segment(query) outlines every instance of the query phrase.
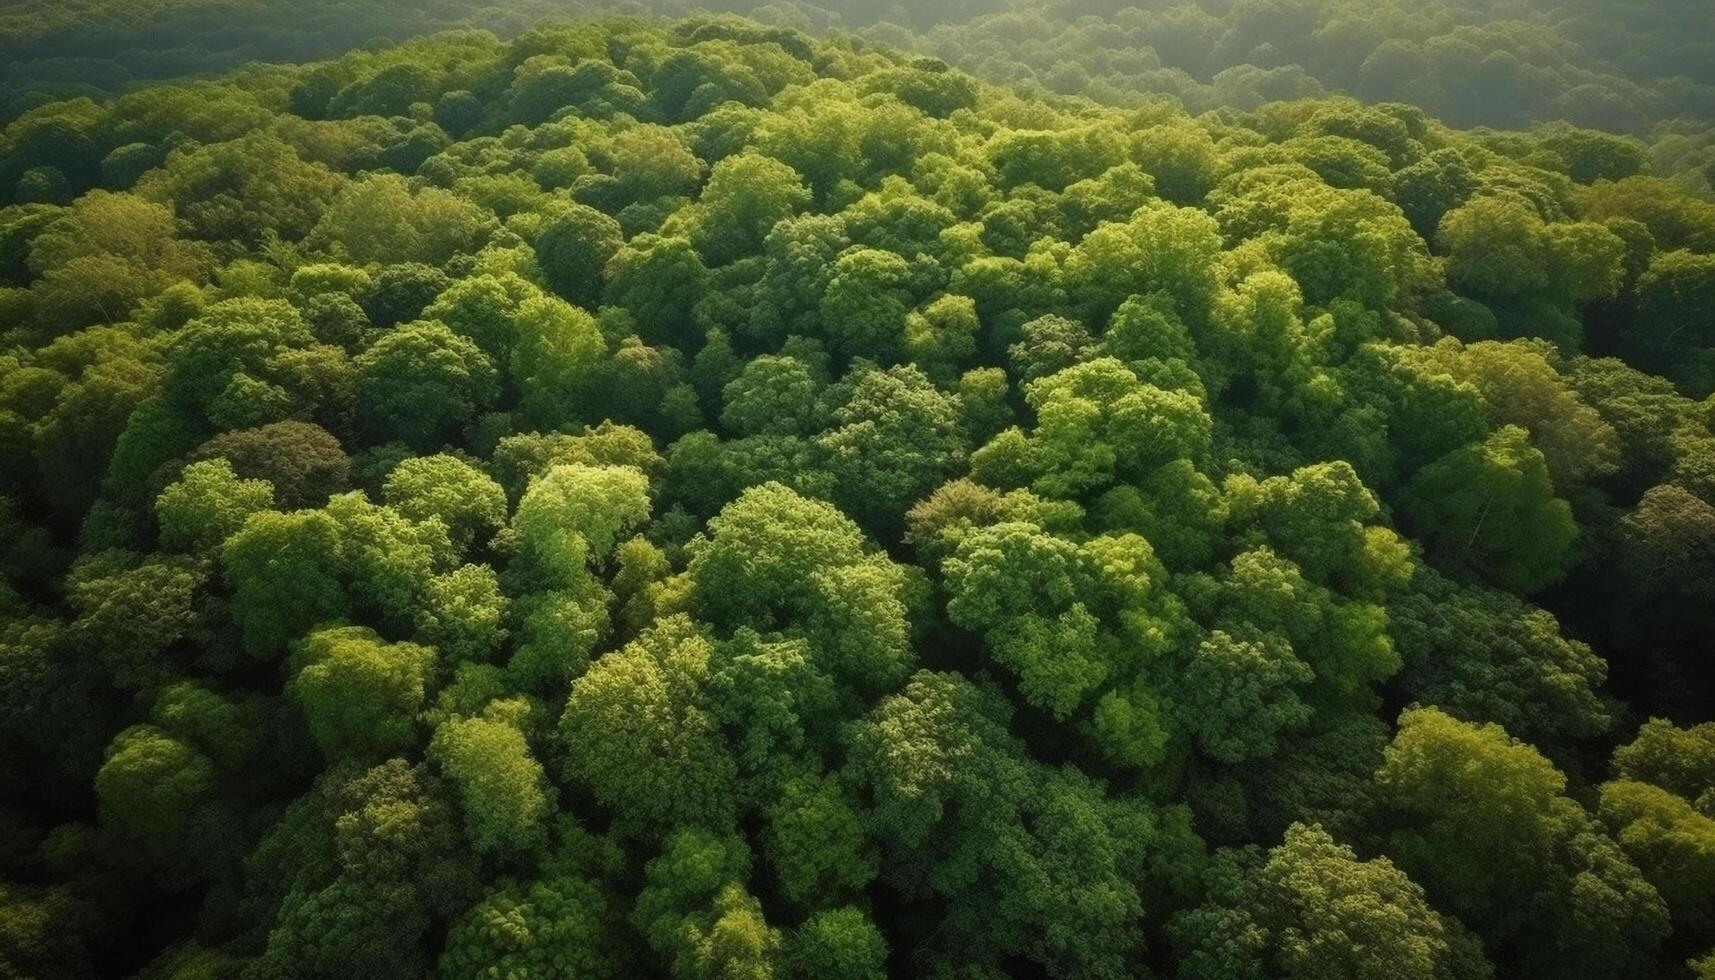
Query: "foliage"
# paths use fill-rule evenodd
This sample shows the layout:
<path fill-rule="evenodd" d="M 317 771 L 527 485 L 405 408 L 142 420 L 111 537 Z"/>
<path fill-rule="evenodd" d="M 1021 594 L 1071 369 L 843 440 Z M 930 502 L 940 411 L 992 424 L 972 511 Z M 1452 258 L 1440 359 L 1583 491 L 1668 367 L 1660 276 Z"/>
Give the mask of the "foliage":
<path fill-rule="evenodd" d="M 1631 978 L 1708 971 L 1715 944 L 1715 401 L 1715 143 L 1708 11 L 1695 4 L 1324 2 L 768 4 L 756 16 L 579 19 L 547 0 L 21 2 L 0 18 L 0 975 L 26 977 L 1137 977 Z"/>

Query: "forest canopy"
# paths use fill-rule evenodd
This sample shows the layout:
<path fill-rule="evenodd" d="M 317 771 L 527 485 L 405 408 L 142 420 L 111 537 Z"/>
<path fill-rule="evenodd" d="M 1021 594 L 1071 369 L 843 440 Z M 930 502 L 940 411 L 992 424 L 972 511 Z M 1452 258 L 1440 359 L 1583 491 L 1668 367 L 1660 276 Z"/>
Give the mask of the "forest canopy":
<path fill-rule="evenodd" d="M 797 7 L 681 17 L 580 16 L 528 0 L 506 7 L 140 0 L 125 5 L 21 4 L 0 18 L 9 104 L 0 136 L 0 978 L 816 978 L 1715 978 L 1715 149 L 1708 9 L 1663 2 L 1615 24 L 1617 5 L 1212 3 Z"/>

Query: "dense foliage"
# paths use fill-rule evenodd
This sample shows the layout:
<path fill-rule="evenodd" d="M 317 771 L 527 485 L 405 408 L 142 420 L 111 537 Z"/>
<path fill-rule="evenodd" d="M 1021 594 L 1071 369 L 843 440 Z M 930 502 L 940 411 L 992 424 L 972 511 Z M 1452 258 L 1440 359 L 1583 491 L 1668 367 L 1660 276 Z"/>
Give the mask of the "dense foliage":
<path fill-rule="evenodd" d="M 230 69 L 251 60 L 300 61 L 331 57 L 361 44 L 459 28 L 481 28 L 508 39 L 535 25 L 582 13 L 684 15 L 699 7 L 748 14 L 768 23 L 818 34 L 843 31 L 933 56 L 992 81 L 1123 104 L 1160 96 L 1179 100 L 1193 111 L 1334 94 L 1408 102 L 1454 125 L 1518 126 L 1554 120 L 1654 136 L 1662 144 L 1658 162 L 1683 167 L 1688 149 L 1708 163 L 1706 140 L 1687 141 L 1715 111 L 1715 9 L 1700 0 L 1155 0 L 930 0 L 906 3 L 889 0 L 509 0 L 292 0 L 12 0 L 0 21 L 0 121 L 50 99 L 123 90 L 139 81 Z"/>
<path fill-rule="evenodd" d="M 1463 95 L 1367 89 L 1319 54 L 1356 15 L 1288 4 L 1115 11 L 1111 23 L 1149 37 L 1169 18 L 1215 46 L 1189 73 L 1256 62 L 1259 31 L 1337 86 L 1429 107 L 1263 88 L 1199 116 L 1076 73 L 1037 89 L 997 88 L 929 57 L 737 19 L 603 20 L 495 34 L 470 31 L 27 108 L 0 138 L 0 973 L 0 977 L 284 978 L 889 977 L 1417 978 L 1715 976 L 1715 213 L 1689 128 L 1671 145 L 1560 124 L 1518 132 L 1456 131 Z M 1003 41 L 1031 12 L 898 38 L 1005 77 L 1038 51 Z M 1662 113 L 1695 105 L 1701 88 L 1643 82 L 1696 70 L 1668 42 L 1612 59 Z M 1135 38 L 1080 20 L 1060 41 L 1152 91 Z M 1468 28 L 1415 4 L 1418 30 L 1374 28 L 1428 47 Z M 92 26 L 72 19 L 9 28 L 17 45 Z M 1612 39 L 1576 16 L 1562 26 L 1597 50 Z M 1535 103 L 1495 109 L 1505 121 L 1560 114 Z"/>

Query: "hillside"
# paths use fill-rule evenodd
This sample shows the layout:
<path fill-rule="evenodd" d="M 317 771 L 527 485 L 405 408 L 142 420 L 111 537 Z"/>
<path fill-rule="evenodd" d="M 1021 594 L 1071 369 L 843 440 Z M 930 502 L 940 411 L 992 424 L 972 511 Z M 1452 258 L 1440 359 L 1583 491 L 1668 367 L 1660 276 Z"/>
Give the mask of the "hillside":
<path fill-rule="evenodd" d="M 1614 73 L 1554 75 L 1510 106 L 1368 85 L 1347 19 L 1280 2 L 1266 57 L 1258 5 L 1140 10 L 959 11 L 963 26 L 833 25 L 802 9 L 663 20 L 623 16 L 475 31 L 435 4 L 434 36 L 361 46 L 340 32 L 242 67 L 226 56 L 27 108 L 0 133 L 0 978 L 326 978 L 1263 978 L 1715 978 L 1715 212 L 1696 36 L 1618 51 L 1581 6 L 1549 26 Z M 1509 130 L 1451 128 L 1491 109 L 1510 127 L 1558 117 L 1584 83 L 1650 103 L 1648 139 L 1558 122 Z M 1370 23 L 1388 45 L 1467 35 L 1462 7 L 1416 5 Z M 133 21 L 71 18 L 9 35 L 40 50 L 129 24 L 189 24 L 144 3 Z M 1211 52 L 1195 64 L 1136 60 L 1174 17 Z M 1006 42 L 1033 16 L 1067 25 L 1040 48 Z M 1544 15 L 1487 8 L 1512 45 Z"/>

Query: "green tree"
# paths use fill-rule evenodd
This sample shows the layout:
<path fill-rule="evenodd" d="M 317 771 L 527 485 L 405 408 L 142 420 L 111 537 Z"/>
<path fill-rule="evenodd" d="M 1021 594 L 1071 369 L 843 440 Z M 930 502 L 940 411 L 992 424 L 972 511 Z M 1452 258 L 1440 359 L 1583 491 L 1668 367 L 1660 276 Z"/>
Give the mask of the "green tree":
<path fill-rule="evenodd" d="M 486 661 L 500 650 L 508 636 L 507 622 L 508 602 L 502 591 L 499 577 L 490 566 L 467 564 L 447 573 L 431 577 L 422 584 L 422 601 L 414 615 L 417 638 L 434 647 L 446 657 L 461 661 Z"/>
<path fill-rule="evenodd" d="M 1687 800 L 1701 801 L 1710 790 L 1715 788 L 1715 725 L 1703 723 L 1684 728 L 1677 727 L 1666 719 L 1652 718 L 1641 727 L 1633 741 L 1616 749 L 1614 755 L 1614 770 L 1621 779 L 1646 783 L 1661 787 Z"/>
<path fill-rule="evenodd" d="M 1550 746 L 1605 733 L 1611 722 L 1611 709 L 1597 693 L 1607 673 L 1607 664 L 1584 643 L 1564 635 L 1556 618 L 1505 593 L 1476 586 L 1462 587 L 1428 569 L 1420 569 L 1412 590 L 1389 606 L 1390 629 L 1406 666 L 1400 682 L 1410 696 L 1469 722 L 1493 722 L 1537 745 Z"/>
<path fill-rule="evenodd" d="M 95 652 L 115 684 L 125 689 L 151 689 L 173 677 L 180 645 L 200 640 L 207 625 L 207 609 L 203 592 L 208 576 L 207 564 L 174 557 L 135 561 L 116 551 L 88 556 L 73 567 L 66 581 L 69 603 L 78 616 L 73 626 Z"/>
<path fill-rule="evenodd" d="M 477 205 L 447 190 L 431 186 L 415 189 L 402 177 L 395 174 L 372 174 L 343 188 L 331 202 L 305 241 L 314 248 L 336 249 L 359 264 L 389 261 L 417 261 L 436 266 L 462 251 L 473 251 L 488 234 L 494 218 Z"/>
<path fill-rule="evenodd" d="M 398 438 L 417 448 L 432 449 L 458 426 L 489 405 L 498 394 L 498 379 L 493 363 L 475 344 L 436 321 L 418 321 L 385 333 L 352 361 L 357 381 L 357 412 L 363 428 L 381 439 Z"/>
<path fill-rule="evenodd" d="M 1187 729 L 1194 733 L 1203 752 L 1220 762 L 1233 763 L 1276 755 L 1279 733 L 1304 726 L 1314 714 L 1295 689 L 1313 680 L 1314 673 L 1281 638 L 1264 633 L 1246 640 L 1216 629 L 1200 644 L 1179 686 L 1179 703 Z"/>
<path fill-rule="evenodd" d="M 911 662 L 905 571 L 882 555 L 868 554 L 861 529 L 829 503 L 805 498 L 780 484 L 771 482 L 744 491 L 709 522 L 707 540 L 694 545 L 688 569 L 692 609 L 719 630 L 788 630 L 810 642 L 817 667 L 837 681 L 863 691 L 883 691 L 903 677 Z"/>
<path fill-rule="evenodd" d="M 420 522 L 437 519 L 446 527 L 454 548 L 462 554 L 474 546 L 482 546 L 507 523 L 508 505 L 504 490 L 486 473 L 456 456 L 441 454 L 404 460 L 390 471 L 383 487 L 383 498 L 387 505 L 409 520 Z"/>
<path fill-rule="evenodd" d="M 303 712 L 311 736 L 329 759 L 378 759 L 408 749 L 417 743 L 415 712 L 424 702 L 434 660 L 434 650 L 412 643 L 389 643 L 365 627 L 332 627 L 316 631 L 294 645 L 290 663 L 293 676 L 286 690 Z"/>
<path fill-rule="evenodd" d="M 1432 557 L 1454 569 L 1471 569 L 1507 589 L 1530 593 L 1560 580 L 1570 563 L 1578 529 L 1567 502 L 1556 496 L 1543 455 L 1529 444 L 1527 432 L 1514 426 L 1504 426 L 1482 443 L 1461 448 L 1422 468 L 1405 489 L 1398 503 L 1407 527 L 1426 536 Z"/>
<path fill-rule="evenodd" d="M 545 835 L 544 820 L 552 813 L 543 768 L 533 757 L 524 735 L 496 702 L 482 717 L 449 719 L 436 728 L 427 752 L 459 792 L 468 840 L 480 852 L 524 851 L 540 845 Z"/>
<path fill-rule="evenodd" d="M 624 240 L 618 222 L 594 208 L 574 203 L 554 212 L 537 232 L 533 245 L 546 285 L 566 301 L 585 308 L 592 308 L 601 295 L 608 264 L 621 250 Z"/>
<path fill-rule="evenodd" d="M 913 366 L 858 372 L 841 386 L 848 395 L 833 413 L 833 425 L 816 440 L 828 457 L 828 467 L 836 484 L 835 502 L 864 525 L 890 531 L 906 507 L 956 471 L 964 459 L 967 445 L 957 400 L 941 393 Z"/>
<path fill-rule="evenodd" d="M 844 358 L 863 357 L 885 364 L 895 363 L 904 353 L 907 316 L 913 304 L 909 287 L 913 270 L 907 260 L 894 253 L 871 248 L 854 248 L 835 259 L 817 310 L 829 347 Z"/>
<path fill-rule="evenodd" d="M 645 865 L 645 883 L 630 917 L 672 976 L 686 980 L 723 977 L 762 978 L 771 976 L 782 945 L 779 933 L 764 921 L 759 902 L 745 891 L 742 883 L 749 866 L 749 855 L 741 838 L 686 828 L 667 838 L 662 852 Z"/>
<path fill-rule="evenodd" d="M 572 862 L 563 860 L 537 880 L 506 880 L 454 921 L 438 965 L 442 975 L 452 978 L 481 978 L 496 970 L 563 980 L 575 978 L 616 978 L 626 975 L 630 959 L 624 944 L 615 940 L 623 924 L 616 919 L 616 900 Z"/>
<path fill-rule="evenodd" d="M 886 975 L 887 945 L 881 933 L 867 915 L 856 907 L 848 906 L 818 913 L 799 926 L 785 941 L 784 962 L 789 975 L 804 978 L 820 977 L 832 980 L 879 980 Z"/>
<path fill-rule="evenodd" d="M 256 657 L 274 657 L 315 626 L 341 618 L 349 607 L 342 578 L 344 549 L 338 524 L 322 511 L 299 511 L 287 514 L 266 511 L 250 516 L 238 532 L 227 538 L 220 552 L 226 581 L 233 590 L 229 611 L 240 628 L 248 651 Z"/>
<path fill-rule="evenodd" d="M 162 547 L 168 550 L 211 553 L 243 527 L 251 515 L 271 509 L 274 501 L 274 487 L 266 480 L 241 480 L 235 476 L 231 465 L 224 457 L 188 465 L 177 481 L 162 491 L 155 504 Z"/>
<path fill-rule="evenodd" d="M 243 428 L 289 419 L 304 419 L 317 411 L 338 414 L 349 402 L 350 380 L 342 351 L 317 343 L 299 312 L 285 301 L 244 297 L 213 304 L 171 336 L 171 369 L 163 385 L 168 402 L 188 413 L 204 416 L 219 429 Z"/>
<path fill-rule="evenodd" d="M 511 380 L 519 395 L 518 407 L 526 417 L 544 428 L 555 428 L 593 416 L 600 408 L 609 378 L 606 343 L 595 319 L 571 304 L 548 296 L 522 302 L 513 317 L 515 337 L 509 359 Z"/>
<path fill-rule="evenodd" d="M 1477 940 L 1456 920 L 1436 912 L 1420 887 L 1385 856 L 1365 861 L 1317 825 L 1292 824 L 1282 843 L 1264 854 L 1254 848 L 1220 853 L 1205 873 L 1207 896 L 1202 904 L 1175 917 L 1168 928 L 1181 957 L 1178 975 L 1187 979 L 1244 976 L 1333 977 L 1400 976 L 1428 979 L 1489 977 L 1493 973 Z"/>
<path fill-rule="evenodd" d="M 1676 934 L 1683 941 L 1708 942 L 1715 933 L 1715 889 L 1710 883 L 1715 874 L 1715 818 L 1694 806 L 1693 802 L 1660 787 L 1641 782 L 1617 780 L 1602 785 L 1598 803 L 1599 816 L 1625 852 L 1638 866 L 1642 874 L 1660 893 L 1672 913 Z"/>
<path fill-rule="evenodd" d="M 1072 496 L 1109 486 L 1117 478 L 1146 475 L 1152 468 L 1180 459 L 1199 461 L 1209 452 L 1213 424 L 1198 397 L 1142 382 L 1129 368 L 1114 358 L 1101 358 L 1083 363 L 1028 384 L 1025 397 L 1039 415 L 1034 440 L 1044 474 L 1034 481 L 1036 491 L 1055 496 Z"/>
<path fill-rule="evenodd" d="M 499 366 L 505 367 L 510 350 L 515 340 L 517 314 L 521 304 L 540 295 L 540 289 L 514 274 L 493 275 L 483 274 L 459 279 L 446 286 L 420 313 L 423 318 L 445 324 L 454 332 L 472 341 Z"/>
<path fill-rule="evenodd" d="M 1406 711 L 1377 778 L 1385 794 L 1388 851 L 1425 889 L 1438 906 L 1476 928 L 1498 963 L 1524 970 L 1554 970 L 1570 976 L 1623 976 L 1646 960 L 1668 930 L 1667 908 L 1658 892 L 1585 810 L 1564 794 L 1566 778 L 1531 747 L 1512 739 L 1499 726 L 1466 724 L 1430 708 Z"/>
<path fill-rule="evenodd" d="M 630 240 L 615 254 L 606 267 L 607 285 L 603 295 L 604 302 L 629 310 L 638 326 L 640 335 L 645 341 L 687 345 L 693 334 L 693 309 L 703 297 L 708 286 L 709 272 L 691 242 L 684 238 L 641 235 Z"/>
<path fill-rule="evenodd" d="M 627 827 L 641 833 L 684 824 L 720 828 L 734 817 L 734 765 L 703 702 L 712 644 L 687 618 L 671 618 L 660 621 L 623 649 L 602 656 L 574 683 L 558 728 L 565 754 L 564 775 L 587 789 Z"/>
<path fill-rule="evenodd" d="M 808 435 L 822 429 L 825 413 L 822 395 L 826 385 L 813 366 L 789 355 L 760 355 L 746 363 L 721 389 L 723 407 L 720 416 L 721 426 L 738 436 L 767 435 Z"/>
<path fill-rule="evenodd" d="M 287 421 L 220 433 L 189 452 L 186 458 L 195 461 L 224 460 L 240 479 L 265 481 L 272 486 L 277 502 L 284 508 L 311 508 L 323 506 L 331 496 L 350 490 L 351 463 L 340 441 L 325 429 L 309 422 Z"/>
<path fill-rule="evenodd" d="M 714 165 L 697 204 L 689 219 L 691 240 L 708 266 L 715 267 L 760 251 L 764 239 L 778 222 L 799 212 L 810 203 L 810 193 L 795 170 L 783 163 L 760 154 L 746 153 L 725 158 Z"/>

